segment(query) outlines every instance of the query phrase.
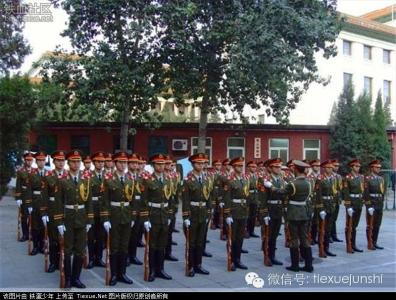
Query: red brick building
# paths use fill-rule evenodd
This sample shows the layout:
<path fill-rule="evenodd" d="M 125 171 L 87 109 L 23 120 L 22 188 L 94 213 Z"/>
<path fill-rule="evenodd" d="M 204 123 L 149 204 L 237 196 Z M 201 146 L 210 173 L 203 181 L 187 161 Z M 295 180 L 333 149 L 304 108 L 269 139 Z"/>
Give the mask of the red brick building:
<path fill-rule="evenodd" d="M 328 126 L 308 125 L 293 125 L 289 126 L 252 124 L 247 125 L 237 124 L 208 124 L 206 150 L 211 159 L 222 159 L 226 157 L 244 156 L 248 160 L 265 160 L 271 157 L 280 157 L 285 161 L 292 159 L 312 159 L 317 158 L 324 160 L 329 158 L 329 145 L 330 131 Z M 99 150 L 113 152 L 119 149 L 119 135 L 120 129 L 118 123 L 100 123 L 93 125 L 81 122 L 50 122 L 40 124 L 39 128 L 30 133 L 30 142 L 33 150 L 39 148 L 44 149 L 49 153 L 56 149 L 69 150 L 76 147 L 87 153 L 92 153 Z M 138 153 L 147 157 L 158 152 L 168 153 L 177 159 L 187 157 L 197 149 L 198 123 L 164 123 L 161 128 L 152 130 L 143 125 L 136 126 L 136 135 L 130 135 L 128 143 L 128 151 Z M 390 128 L 388 134 L 392 148 L 392 167 L 396 170 L 396 128 Z"/>

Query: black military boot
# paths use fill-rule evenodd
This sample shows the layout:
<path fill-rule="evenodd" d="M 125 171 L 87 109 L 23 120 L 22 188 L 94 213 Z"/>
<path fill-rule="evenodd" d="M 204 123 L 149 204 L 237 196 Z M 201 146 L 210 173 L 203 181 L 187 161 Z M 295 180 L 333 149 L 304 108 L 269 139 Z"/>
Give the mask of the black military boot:
<path fill-rule="evenodd" d="M 155 280 L 156 258 L 156 252 L 153 248 L 152 251 L 150 248 L 149 255 L 149 276 L 148 281 L 151 282 Z"/>
<path fill-rule="evenodd" d="M 303 262 L 305 259 L 305 253 L 304 248 L 302 244 L 300 244 L 299 247 L 299 262 Z"/>
<path fill-rule="evenodd" d="M 135 244 L 130 244 L 129 251 L 129 262 L 130 264 L 139 265 L 143 265 L 143 262 L 142 262 L 138 259 L 136 255 L 137 249 L 137 245 Z M 135 241 L 131 242 L 134 243 Z"/>
<path fill-rule="evenodd" d="M 165 272 L 164 267 L 165 252 L 164 249 L 162 250 L 157 250 L 156 253 L 156 277 L 168 280 L 171 280 L 172 278 L 170 275 Z"/>
<path fill-rule="evenodd" d="M 329 242 L 328 238 L 325 238 L 324 244 L 325 254 L 328 256 L 334 257 L 337 255 L 329 251 Z"/>
<path fill-rule="evenodd" d="M 178 259 L 174 256 L 172 254 L 172 242 L 171 237 L 169 240 L 168 238 L 168 242 L 165 250 L 165 260 L 172 261 L 178 261 Z"/>
<path fill-rule="evenodd" d="M 275 258 L 275 249 L 276 245 L 272 243 L 271 242 L 271 246 L 269 248 L 269 254 L 270 260 L 273 266 L 274 265 L 283 265 L 283 263 L 279 261 Z"/>
<path fill-rule="evenodd" d="M 355 252 L 363 252 L 363 250 L 362 250 L 358 248 L 357 249 L 356 242 L 356 229 L 353 229 L 352 232 L 352 248 L 354 251 Z"/>
<path fill-rule="evenodd" d="M 89 259 L 88 263 L 86 267 L 86 269 L 92 269 L 94 266 L 94 246 L 93 242 L 89 241 L 88 242 L 88 249 Z"/>
<path fill-rule="evenodd" d="M 71 284 L 74 288 L 75 287 L 82 289 L 87 287 L 80 281 L 80 276 L 82 268 L 84 258 L 80 256 L 75 256 L 73 257 L 72 274 Z"/>
<path fill-rule="evenodd" d="M 291 260 L 291 266 L 287 267 L 285 268 L 290 271 L 297 272 L 299 271 L 299 249 L 297 248 L 289 248 Z M 304 255 L 306 256 L 307 254 L 305 251 Z"/>
<path fill-rule="evenodd" d="M 21 224 L 22 232 L 22 236 L 19 240 L 19 242 L 24 242 L 28 240 L 29 240 L 29 232 L 27 223 L 27 219 L 22 217 L 21 218 Z"/>
<path fill-rule="evenodd" d="M 111 253 L 110 258 L 111 277 L 109 284 L 111 286 L 112 286 L 116 285 L 117 281 L 118 267 L 118 254 L 112 254 Z"/>
<path fill-rule="evenodd" d="M 373 230 L 373 242 L 375 249 L 378 249 L 381 250 L 385 248 L 380 246 L 377 244 L 377 241 L 379 233 L 379 227 L 374 227 Z"/>
<path fill-rule="evenodd" d="M 95 251 L 94 260 L 94 266 L 101 267 L 106 267 L 106 265 L 104 261 L 103 262 L 103 257 L 104 243 L 102 240 L 98 240 L 95 242 L 94 253 Z"/>
<path fill-rule="evenodd" d="M 33 249 L 32 250 L 30 254 L 32 256 L 34 256 L 38 254 L 39 250 L 39 234 L 37 230 L 32 230 Z"/>
<path fill-rule="evenodd" d="M 242 264 L 240 259 L 241 255 L 242 247 L 242 243 L 236 245 L 236 254 L 235 263 L 235 267 L 241 269 L 246 270 L 249 268 L 246 265 Z"/>
<path fill-rule="evenodd" d="M 188 269 L 188 276 L 190 277 L 194 277 L 195 275 L 194 267 L 195 265 L 195 248 L 190 247 L 189 250 L 189 254 Z"/>
<path fill-rule="evenodd" d="M 206 243 L 204 243 L 202 256 L 207 257 L 211 257 L 214 256 L 210 253 L 206 251 Z"/>
<path fill-rule="evenodd" d="M 205 270 L 202 266 L 202 258 L 203 248 L 201 247 L 196 247 L 195 250 L 195 260 L 194 269 L 195 273 L 199 274 L 208 275 L 209 275 L 209 271 Z"/>
<path fill-rule="evenodd" d="M 133 283 L 132 279 L 130 279 L 126 273 L 127 258 L 127 254 L 125 253 L 119 253 L 118 256 L 118 272 L 117 281 L 119 281 L 127 284 L 131 284 Z"/>
<path fill-rule="evenodd" d="M 317 226 L 311 225 L 311 245 L 314 245 L 318 243 L 317 238 Z"/>
<path fill-rule="evenodd" d="M 300 270 L 307 272 L 313 272 L 312 259 L 312 251 L 311 247 L 307 247 L 309 248 L 303 248 L 303 250 L 305 258 L 305 266 Z"/>
<path fill-rule="evenodd" d="M 65 255 L 64 258 L 64 266 L 65 284 L 65 289 L 70 289 L 71 287 L 72 268 L 71 265 L 71 256 L 69 255 Z"/>
<path fill-rule="evenodd" d="M 49 273 L 53 273 L 58 268 L 59 264 L 57 249 L 57 245 L 54 243 L 50 243 L 49 248 L 49 258 L 50 264 L 47 271 Z"/>

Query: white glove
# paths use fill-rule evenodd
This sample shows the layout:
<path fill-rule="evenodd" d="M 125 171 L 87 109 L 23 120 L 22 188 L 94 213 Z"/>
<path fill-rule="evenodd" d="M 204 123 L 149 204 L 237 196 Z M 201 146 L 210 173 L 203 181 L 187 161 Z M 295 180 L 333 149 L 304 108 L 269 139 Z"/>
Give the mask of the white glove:
<path fill-rule="evenodd" d="M 273 186 L 271 182 L 270 181 L 266 181 L 265 180 L 264 185 L 266 188 L 271 188 Z"/>
<path fill-rule="evenodd" d="M 44 225 L 45 226 L 47 226 L 47 224 L 49 221 L 49 219 L 47 215 L 43 216 L 41 217 L 43 218 L 41 218 Z"/>
<path fill-rule="evenodd" d="M 149 221 L 145 221 L 147 222 L 144 222 L 144 226 L 146 231 L 149 232 L 151 228 L 151 223 Z"/>
<path fill-rule="evenodd" d="M 322 210 L 322 212 L 321 210 L 319 214 L 321 219 L 324 220 L 326 216 L 326 212 Z"/>
<path fill-rule="evenodd" d="M 224 202 L 220 202 L 219 205 L 220 208 L 223 208 L 224 206 Z"/>
<path fill-rule="evenodd" d="M 350 217 L 352 217 L 352 216 L 354 212 L 353 208 L 349 208 L 348 207 L 347 212 Z"/>
<path fill-rule="evenodd" d="M 266 217 L 264 217 L 264 221 L 265 225 L 267 225 L 268 227 L 269 223 L 269 222 L 271 218 L 268 216 Z"/>
<path fill-rule="evenodd" d="M 227 217 L 226 219 L 226 223 L 229 225 L 230 225 L 234 222 L 233 221 L 232 217 Z"/>
<path fill-rule="evenodd" d="M 131 228 L 134 226 L 135 222 L 136 221 L 131 221 Z"/>
<path fill-rule="evenodd" d="M 171 219 L 168 219 L 168 227 L 170 225 L 171 221 Z"/>
<path fill-rule="evenodd" d="M 109 231 L 111 228 L 111 223 L 108 221 L 107 221 L 103 223 L 103 227 L 105 228 L 106 232 L 110 232 Z"/>
<path fill-rule="evenodd" d="M 31 214 L 33 210 L 33 208 L 32 207 L 28 207 L 28 213 Z"/>
<path fill-rule="evenodd" d="M 184 222 L 184 224 L 187 228 L 190 227 L 191 223 L 189 219 L 185 219 Z"/>
<path fill-rule="evenodd" d="M 87 224 L 86 227 L 86 231 L 87 233 L 90 229 L 92 225 L 91 224 Z"/>
<path fill-rule="evenodd" d="M 63 236 L 65 231 L 66 231 L 66 227 L 64 225 L 60 225 L 58 226 L 57 226 L 59 234 L 62 236 Z"/>
<path fill-rule="evenodd" d="M 22 202 L 22 201 L 23 200 L 19 199 L 17 200 L 16 201 L 16 202 L 19 208 L 20 206 L 21 208 Z"/>
<path fill-rule="evenodd" d="M 375 209 L 373 207 L 369 207 L 371 208 L 368 208 L 368 212 L 372 217 L 374 213 L 374 211 Z"/>

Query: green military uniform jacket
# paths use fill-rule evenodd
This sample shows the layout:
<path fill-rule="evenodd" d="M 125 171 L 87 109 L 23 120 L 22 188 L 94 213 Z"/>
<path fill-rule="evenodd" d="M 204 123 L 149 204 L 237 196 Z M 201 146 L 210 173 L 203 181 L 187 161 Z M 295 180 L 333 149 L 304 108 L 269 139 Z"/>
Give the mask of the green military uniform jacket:
<path fill-rule="evenodd" d="M 333 179 L 335 183 L 336 187 L 336 191 L 337 191 L 335 195 L 334 194 L 335 200 L 335 201 L 337 204 L 341 204 L 342 200 L 342 195 L 343 183 L 343 179 L 341 175 L 337 173 L 333 173 Z"/>
<path fill-rule="evenodd" d="M 225 181 L 224 188 L 224 204 L 225 202 L 224 214 L 226 218 L 231 216 L 234 219 L 244 219 L 248 217 L 249 203 L 249 190 L 250 184 L 249 179 L 243 173 L 239 179 L 236 174 L 232 173 Z M 239 201 L 241 203 L 235 203 Z"/>
<path fill-rule="evenodd" d="M 25 167 L 21 167 L 17 172 L 16 182 L 15 195 L 15 200 L 19 200 L 18 199 L 22 200 L 22 203 L 28 207 L 32 205 L 32 200 L 28 193 L 28 187 L 30 183 L 30 173 L 34 172 L 33 171 L 33 168 L 28 169 Z"/>
<path fill-rule="evenodd" d="M 62 178 L 66 178 L 68 175 L 67 171 L 63 170 L 59 174 L 56 170 L 52 170 L 45 173 L 44 184 L 41 200 L 40 209 L 41 216 L 47 215 L 52 223 L 56 214 L 55 207 L 55 199 L 58 195 L 60 190 L 59 186 L 59 182 Z M 63 212 L 57 215 L 57 219 L 59 219 L 63 216 Z"/>
<path fill-rule="evenodd" d="M 282 218 L 284 204 L 285 206 L 286 197 L 276 192 L 276 190 L 265 188 L 262 197 L 261 203 L 268 209 L 268 213 L 271 219 L 278 219 Z M 265 180 L 270 181 L 275 189 L 281 189 L 285 188 L 286 184 L 285 180 L 280 176 L 276 176 L 271 174 L 267 176 L 266 175 Z"/>
<path fill-rule="evenodd" d="M 182 213 L 183 219 L 189 219 L 193 222 L 199 223 L 204 222 L 208 219 L 208 210 L 210 214 L 212 206 L 211 195 L 212 187 L 213 183 L 210 178 L 201 173 L 201 183 L 199 182 L 198 177 L 191 173 L 184 179 L 183 185 L 182 202 Z"/>
<path fill-rule="evenodd" d="M 328 176 L 324 174 L 317 177 L 315 189 L 316 199 L 316 208 L 318 212 L 323 210 L 327 213 L 333 213 L 335 209 L 336 201 L 334 196 L 337 192 L 337 188 L 335 180 L 333 175 Z"/>
<path fill-rule="evenodd" d="M 135 188 L 135 182 L 128 176 L 124 173 L 124 183 L 121 182 L 120 176 L 115 172 L 105 174 L 105 177 L 103 185 L 103 194 L 102 199 L 100 202 L 100 213 L 102 222 L 110 221 L 112 225 L 127 224 L 135 221 L 137 213 L 136 208 L 137 202 L 134 198 Z"/>
<path fill-rule="evenodd" d="M 345 176 L 343 183 L 343 196 L 346 209 L 351 207 L 354 209 L 362 209 L 363 201 L 362 202 L 363 198 L 362 195 L 364 191 L 364 176 L 360 174 L 356 175 L 350 173 Z"/>
<path fill-rule="evenodd" d="M 365 178 L 364 200 L 367 207 L 372 207 L 376 210 L 379 211 L 383 209 L 384 202 L 384 198 L 386 191 L 384 178 L 380 176 L 373 173 L 371 173 L 371 174 L 365 177 Z"/>
<path fill-rule="evenodd" d="M 246 177 L 249 178 L 249 203 L 252 203 L 258 205 L 258 188 L 257 190 L 258 179 L 259 177 L 257 173 L 248 173 L 247 172 Z"/>
<path fill-rule="evenodd" d="M 172 183 L 171 178 L 163 174 L 163 182 L 160 182 L 159 178 L 157 178 L 155 174 L 149 175 L 143 173 L 142 191 L 143 189 L 142 198 L 142 211 L 140 215 L 143 222 L 149 220 L 151 224 L 164 225 L 168 226 L 168 219 L 172 219 L 172 213 L 169 212 L 175 208 L 172 206 L 174 203 L 171 198 L 172 194 Z"/>
<path fill-rule="evenodd" d="M 100 203 L 102 200 L 104 189 L 104 179 L 105 175 L 103 171 L 98 172 L 95 170 L 90 172 L 91 174 L 91 178 L 92 200 L 92 204 L 94 216 L 95 219 L 99 219 L 101 218 L 100 211 Z"/>
<path fill-rule="evenodd" d="M 32 171 L 29 175 L 29 183 L 27 192 L 29 200 L 30 199 L 32 199 L 32 203 L 34 210 L 37 210 L 41 216 L 41 212 L 42 208 L 44 210 L 41 206 L 43 202 L 43 198 L 46 198 L 45 191 L 46 193 L 46 183 L 45 176 L 46 172 L 44 169 L 40 170 L 37 168 Z M 41 172 L 42 176 L 40 174 Z"/>
<path fill-rule="evenodd" d="M 59 193 L 56 193 L 55 198 L 55 213 L 54 217 L 56 226 L 64 224 L 67 230 L 69 228 L 80 228 L 84 227 L 88 224 L 93 224 L 94 216 L 92 206 L 92 188 L 90 174 L 86 172 L 79 172 L 77 184 L 73 181 L 73 178 L 69 172 L 67 177 L 63 178 L 58 181 L 59 189 Z M 68 206 L 74 206 L 74 208 L 68 208 Z"/>

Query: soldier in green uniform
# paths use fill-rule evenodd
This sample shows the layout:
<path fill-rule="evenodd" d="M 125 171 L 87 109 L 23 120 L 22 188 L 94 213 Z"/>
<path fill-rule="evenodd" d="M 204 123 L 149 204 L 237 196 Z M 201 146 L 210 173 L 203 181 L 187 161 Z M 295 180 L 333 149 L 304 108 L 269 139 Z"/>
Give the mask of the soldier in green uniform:
<path fill-rule="evenodd" d="M 255 234 L 254 230 L 255 228 L 256 220 L 258 209 L 257 210 L 258 204 L 258 200 L 257 179 L 258 181 L 257 167 L 256 163 L 252 161 L 249 161 L 246 165 L 246 166 L 248 170 L 247 175 L 249 178 L 249 185 L 250 183 L 249 190 L 249 216 L 247 222 L 247 233 L 249 237 L 257 238 L 260 236 L 256 234 Z"/>
<path fill-rule="evenodd" d="M 143 224 L 141 220 L 140 213 L 142 205 L 142 191 L 140 188 L 142 185 L 142 178 L 139 174 L 138 164 L 140 159 L 139 155 L 135 153 L 128 156 L 128 176 L 134 183 L 135 188 L 133 197 L 135 202 L 135 206 L 136 216 L 134 224 L 131 230 L 128 249 L 129 257 L 129 264 L 141 265 L 143 264 L 137 257 L 137 247 L 141 234 L 143 228 Z"/>
<path fill-rule="evenodd" d="M 311 224 L 311 239 L 313 244 L 319 243 L 317 238 L 318 234 L 319 215 L 317 214 L 318 212 L 318 207 L 316 207 L 316 204 L 313 204 L 313 211 L 314 213 L 312 217 Z M 316 185 L 316 181 L 318 177 L 320 174 L 320 160 L 316 159 L 311 161 L 310 160 L 311 171 L 308 176 L 308 179 L 311 183 L 314 188 Z M 312 203 L 316 203 L 316 192 L 313 188 Z"/>
<path fill-rule="evenodd" d="M 280 195 L 272 190 L 267 188 L 264 192 L 262 196 L 265 200 L 261 202 L 266 204 L 267 209 L 268 207 L 269 221 L 269 239 L 268 243 L 269 257 L 272 265 L 283 265 L 283 263 L 279 261 L 275 258 L 276 244 L 277 238 L 279 234 L 283 216 L 285 197 Z M 265 182 L 271 182 L 272 186 L 278 189 L 282 189 L 285 187 L 286 183 L 281 175 L 281 170 L 282 162 L 280 158 L 276 158 L 268 161 L 268 166 L 271 173 L 265 178 Z"/>
<path fill-rule="evenodd" d="M 106 153 L 105 158 L 104 168 L 104 172 L 105 174 L 109 173 L 113 173 L 114 169 L 113 156 L 111 153 Z"/>
<path fill-rule="evenodd" d="M 62 217 L 62 214 L 56 215 L 55 203 L 55 199 L 59 191 L 59 181 L 63 178 L 67 177 L 67 173 L 64 169 L 65 161 L 65 151 L 57 150 L 51 154 L 55 168 L 54 170 L 48 171 L 45 175 L 45 182 L 42 193 L 40 208 L 41 216 L 44 226 L 48 226 L 49 250 L 49 258 L 50 264 L 47 271 L 49 273 L 54 272 L 59 266 L 59 254 L 58 231 L 55 220 L 55 215 L 58 219 Z"/>
<path fill-rule="evenodd" d="M 366 214 L 373 216 L 373 223 L 372 238 L 374 249 L 378 249 L 382 250 L 384 248 L 377 244 L 378 236 L 382 218 L 384 202 L 385 192 L 386 194 L 384 178 L 379 175 L 381 168 L 381 163 L 379 160 L 375 160 L 369 163 L 370 170 L 370 174 L 366 176 L 365 185 L 364 197 L 366 208 Z"/>
<path fill-rule="evenodd" d="M 28 187 L 28 199 L 32 199 L 32 231 L 33 247 L 32 251 L 29 255 L 36 255 L 39 251 L 43 253 L 44 227 L 41 218 L 41 206 L 43 194 L 43 190 L 45 190 L 45 174 L 46 172 L 44 168 L 46 156 L 46 152 L 39 151 L 34 155 L 36 162 L 38 168 L 31 170 L 33 171 L 29 174 Z"/>
<path fill-rule="evenodd" d="M 18 206 L 21 211 L 21 218 L 22 236 L 19 241 L 23 242 L 29 239 L 28 220 L 28 216 L 30 212 L 31 214 L 32 208 L 32 199 L 28 197 L 28 193 L 29 175 L 33 170 L 31 166 L 33 162 L 34 157 L 32 153 L 28 152 L 23 155 L 24 161 L 24 165 L 17 172 L 16 182 L 15 197 L 16 202 Z"/>
<path fill-rule="evenodd" d="M 179 204 L 181 202 L 182 186 L 182 176 L 178 170 L 177 169 L 177 160 L 173 159 L 171 164 L 171 168 L 175 184 L 174 187 L 174 193 L 176 193 L 175 198 L 176 196 L 175 203 L 175 208 L 174 212 L 175 218 L 175 222 L 171 222 L 173 223 L 172 230 L 175 234 L 180 232 L 176 227 L 176 220 Z M 177 243 L 173 241 L 172 240 L 172 245 L 177 245 Z"/>
<path fill-rule="evenodd" d="M 115 163 L 115 172 L 105 174 L 105 178 L 103 186 L 103 195 L 100 203 L 101 209 L 101 219 L 107 234 L 110 234 L 110 258 L 111 274 L 110 285 L 113 286 L 119 281 L 128 284 L 132 284 L 133 282 L 126 273 L 127 262 L 129 241 L 131 232 L 136 216 L 136 210 L 135 208 L 136 202 L 133 197 L 134 193 L 134 182 L 127 176 L 126 172 L 128 160 L 128 155 L 124 152 L 119 152 L 113 155 L 113 159 Z"/>
<path fill-rule="evenodd" d="M 318 215 L 320 219 L 319 222 L 324 222 L 324 253 L 325 253 L 323 257 L 330 256 L 337 256 L 329 251 L 329 244 L 331 232 L 331 228 L 333 223 L 333 218 L 335 210 L 336 201 L 334 196 L 336 193 L 336 184 L 334 180 L 333 173 L 333 168 L 332 161 L 328 160 L 320 164 L 323 169 L 324 167 L 324 173 L 317 177 L 315 189 L 316 193 L 316 199 L 317 203 L 316 208 L 317 210 L 316 215 Z M 321 246 L 319 240 L 319 247 Z"/>
<path fill-rule="evenodd" d="M 172 160 L 170 156 L 166 154 L 165 159 L 165 163 L 164 172 L 165 176 L 170 178 L 172 186 L 172 193 L 170 201 L 173 202 L 169 209 L 170 218 L 170 222 L 168 230 L 168 235 L 167 244 L 165 250 L 165 259 L 171 261 L 179 261 L 176 257 L 172 255 L 172 240 L 173 228 L 175 227 L 176 219 L 176 209 L 178 205 L 178 188 L 179 178 L 176 173 L 172 170 Z"/>
<path fill-rule="evenodd" d="M 105 232 L 102 225 L 100 211 L 100 202 L 103 195 L 104 167 L 105 153 L 100 151 L 95 153 L 91 156 L 94 166 L 94 170 L 90 172 L 91 176 L 92 198 L 92 202 L 94 217 L 94 222 L 92 227 L 88 233 L 88 239 L 89 261 L 87 268 L 89 269 L 95 266 L 101 267 L 105 267 L 105 264 L 102 259 L 104 246 Z"/>
<path fill-rule="evenodd" d="M 221 202 L 222 198 L 222 190 L 223 190 L 222 186 L 221 169 L 222 163 L 221 161 L 217 159 L 218 160 L 213 160 L 212 164 L 213 170 L 213 194 L 214 202 L 213 211 L 214 209 L 212 222 L 213 226 L 213 230 L 214 229 L 220 228 L 220 210 L 219 203 Z"/>
<path fill-rule="evenodd" d="M 87 156 L 84 156 L 83 161 L 84 167 L 84 171 L 91 172 L 92 160 L 90 156 L 89 155 L 85 155 Z"/>
<path fill-rule="evenodd" d="M 227 180 L 227 178 L 231 175 L 232 171 L 232 167 L 230 164 L 231 159 L 227 158 L 222 161 L 223 169 L 221 175 L 222 183 L 222 187 L 223 191 L 221 193 L 223 196 L 222 195 L 222 199 L 219 203 L 219 207 L 223 210 L 223 218 L 222 233 L 221 240 L 226 240 L 227 238 L 227 227 L 226 220 L 224 212 L 224 207 L 225 205 L 224 200 L 224 185 Z"/>
<path fill-rule="evenodd" d="M 312 187 L 310 183 L 306 178 L 305 169 L 310 167 L 309 165 L 299 160 L 294 160 L 294 167 L 296 178 L 287 184 L 284 189 L 280 189 L 273 186 L 272 182 L 266 181 L 264 182 L 264 186 L 281 195 L 287 195 L 287 217 L 291 237 L 289 251 L 290 249 L 291 262 L 291 266 L 285 269 L 296 272 L 302 270 L 308 272 L 313 272 L 312 259 L 312 251 L 308 239 L 310 213 L 307 202 L 311 194 Z M 303 251 L 302 255 L 305 260 L 305 266 L 300 269 L 299 264 L 299 243 Z"/>
<path fill-rule="evenodd" d="M 149 281 L 153 281 L 157 277 L 169 280 L 173 278 L 165 272 L 164 268 L 165 248 L 167 244 L 168 230 L 172 215 L 169 210 L 173 204 L 171 200 L 172 192 L 172 186 L 171 179 L 164 174 L 165 156 L 161 154 L 151 156 L 150 160 L 153 165 L 154 173 L 151 175 L 144 174 L 143 185 L 143 204 L 141 216 L 144 223 L 145 230 L 150 233 L 150 246 L 149 264 L 150 268 Z"/>
<path fill-rule="evenodd" d="M 249 179 L 242 172 L 244 161 L 243 157 L 238 157 L 231 160 L 230 164 L 234 168 L 234 172 L 229 175 L 224 185 L 224 198 L 225 206 L 224 213 L 227 225 L 231 225 L 232 243 L 232 247 L 231 251 L 232 255 L 232 269 L 234 272 L 236 268 L 247 269 L 247 266 L 241 263 L 241 258 L 242 248 L 248 214 L 249 202 Z"/>
<path fill-rule="evenodd" d="M 72 150 L 66 156 L 70 170 L 67 177 L 59 180 L 58 184 L 59 192 L 55 196 L 55 212 L 54 219 L 60 235 L 64 237 L 65 242 L 64 257 L 65 288 L 75 287 L 82 288 L 86 287 L 80 280 L 80 276 L 83 264 L 84 250 L 86 246 L 86 241 L 87 233 L 92 225 L 94 217 L 92 206 L 92 193 L 89 173 L 80 172 L 81 158 L 81 153 L 77 150 Z M 70 260 L 73 254 L 73 262 Z"/>
<path fill-rule="evenodd" d="M 210 189 L 209 194 L 210 195 L 211 207 L 214 207 L 215 199 L 213 193 L 213 186 L 214 176 L 213 172 L 209 169 L 209 156 L 206 154 L 204 154 L 205 160 L 203 167 L 203 174 L 209 182 Z M 210 220 L 212 219 L 214 213 L 213 209 L 208 209 L 207 214 L 208 212 L 207 225 L 205 231 L 205 242 L 204 246 L 203 255 L 205 257 L 212 257 L 212 254 L 207 251 L 206 250 L 206 244 L 210 242 L 207 237 L 207 235 L 209 227 Z"/>
<path fill-rule="evenodd" d="M 331 237 L 330 242 L 332 241 L 331 240 L 335 242 L 344 242 L 338 238 L 337 233 L 337 229 L 336 225 L 339 212 L 339 208 L 341 204 L 342 200 L 342 177 L 341 175 L 337 173 L 339 168 L 340 163 L 337 159 L 333 159 L 335 160 L 332 160 L 333 168 L 333 179 L 335 183 L 336 187 L 336 194 L 334 195 L 335 203 L 335 208 L 332 227 L 331 230 Z"/>
<path fill-rule="evenodd" d="M 343 196 L 346 209 L 347 217 L 352 217 L 352 234 L 351 238 L 352 248 L 354 252 L 362 252 L 364 251 L 356 247 L 356 229 L 359 223 L 360 218 L 363 204 L 364 180 L 364 176 L 359 173 L 361 165 L 359 159 L 352 159 L 348 164 L 349 167 L 351 167 L 351 172 L 344 177 L 343 186 Z M 347 229 L 346 232 L 346 239 L 348 244 L 347 233 Z"/>
<path fill-rule="evenodd" d="M 182 203 L 183 221 L 185 229 L 189 231 L 189 256 L 188 267 L 189 271 L 188 276 L 193 277 L 195 273 L 207 275 L 210 273 L 202 267 L 202 258 L 206 240 L 205 232 L 207 227 L 208 217 L 208 210 L 210 211 L 212 206 L 210 197 L 211 183 L 208 177 L 203 174 L 203 168 L 205 161 L 205 154 L 199 153 L 194 155 L 190 156 L 189 160 L 192 164 L 193 170 L 184 180 L 183 184 Z"/>

